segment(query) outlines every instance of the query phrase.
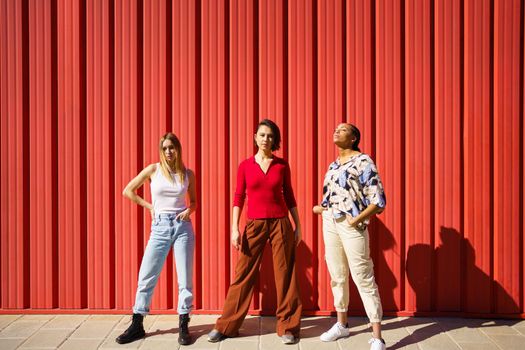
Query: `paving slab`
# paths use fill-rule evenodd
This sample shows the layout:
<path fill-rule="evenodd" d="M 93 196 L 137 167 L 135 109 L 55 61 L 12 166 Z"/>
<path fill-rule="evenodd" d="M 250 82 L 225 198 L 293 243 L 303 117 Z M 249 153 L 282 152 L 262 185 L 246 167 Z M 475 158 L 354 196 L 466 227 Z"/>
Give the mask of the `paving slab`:
<path fill-rule="evenodd" d="M 29 337 L 44 325 L 46 321 L 25 321 L 21 319 L 18 319 L 5 328 L 0 332 L 0 338 L 27 338 Z"/>
<path fill-rule="evenodd" d="M 517 320 L 515 324 L 512 327 L 517 330 L 522 334 L 525 334 L 525 320 Z"/>
<path fill-rule="evenodd" d="M 497 344 L 490 342 L 492 343 L 458 343 L 459 347 L 463 350 L 500 350 L 501 348 L 496 345 Z"/>
<path fill-rule="evenodd" d="M 371 346 L 367 343 L 371 337 L 371 334 L 367 332 L 368 333 L 361 332 L 347 338 L 343 339 L 339 339 L 337 342 L 340 346 L 341 349 L 364 350 L 369 350 Z"/>
<path fill-rule="evenodd" d="M 17 349 L 19 345 L 23 343 L 25 340 L 25 338 L 12 338 L 8 339 L 0 339 L 0 349 L 5 350 L 10 350 Z"/>
<path fill-rule="evenodd" d="M 147 329 L 147 337 L 153 337 L 157 339 L 177 339 L 179 330 L 178 327 L 178 322 L 168 321 L 161 321 L 157 320 Z"/>
<path fill-rule="evenodd" d="M 461 328 L 452 329 L 445 331 L 455 342 L 460 343 L 492 343 L 492 342 L 487 335 L 483 333 L 479 330 L 474 328 L 463 327 Z"/>
<path fill-rule="evenodd" d="M 260 337 L 260 349 L 284 350 L 286 349 L 291 350 L 298 350 L 300 345 L 296 344 L 283 344 L 281 338 L 276 335 L 276 333 L 271 333 L 269 334 L 262 334 Z"/>
<path fill-rule="evenodd" d="M 122 319 L 126 318 L 126 316 L 122 315 L 92 315 L 87 319 L 90 321 L 108 321 L 117 323 Z"/>
<path fill-rule="evenodd" d="M 119 330 L 113 330 L 105 339 L 100 346 L 99 349 L 108 350 L 113 349 L 117 350 L 118 349 L 138 349 L 141 345 L 144 340 L 145 339 L 141 339 L 130 343 L 124 344 L 120 344 L 115 341 L 116 337 L 122 332 Z"/>
<path fill-rule="evenodd" d="M 423 336 L 430 335 L 434 335 L 438 334 L 443 333 L 446 331 L 439 323 L 435 322 L 429 322 L 427 323 L 422 323 L 405 326 L 406 330 L 412 335 L 417 336 L 421 335 Z"/>
<path fill-rule="evenodd" d="M 299 349 L 302 350 L 341 350 L 339 346 L 337 341 L 332 342 L 310 341 L 304 341 L 302 338 L 299 344 Z"/>
<path fill-rule="evenodd" d="M 393 342 L 397 342 L 409 336 L 410 336 L 410 334 L 407 329 L 403 327 L 398 327 L 400 328 L 386 329 L 382 329 L 382 335 L 383 339 L 388 339 L 388 341 Z"/>
<path fill-rule="evenodd" d="M 30 314 L 28 315 L 23 315 L 21 319 L 21 320 L 28 321 L 48 321 L 56 317 L 56 315 L 46 314 Z"/>
<path fill-rule="evenodd" d="M 320 341 L 319 338 L 321 334 L 331 328 L 336 321 L 336 317 L 306 317 L 301 320 L 301 343 L 308 342 L 312 342 L 317 343 Z"/>
<path fill-rule="evenodd" d="M 230 338 L 218 343 L 208 343 L 207 334 L 214 326 L 218 315 L 192 315 L 190 326 L 192 345 L 182 347 L 178 343 L 178 315 L 151 315 L 146 317 L 144 323 L 147 334 L 145 338 L 129 344 L 122 345 L 115 343 L 115 338 L 130 325 L 130 315 L 6 315 L 0 317 L 0 350 L 19 349 L 61 349 L 82 350 L 99 349 L 104 350 L 121 349 L 236 350 L 339 350 L 347 349 L 358 350 L 369 350 L 368 340 L 371 336 L 371 329 L 365 317 L 349 317 L 350 337 L 333 342 L 322 342 L 318 337 L 335 323 L 336 317 L 303 317 L 301 325 L 301 339 L 297 344 L 285 345 L 275 333 L 276 317 L 248 316 L 241 327 L 239 337 Z M 392 317 L 384 320 L 382 330 L 389 350 L 403 349 L 416 350 L 486 350 L 496 349 L 501 350 L 525 349 L 525 321 L 517 320 L 466 319 L 456 318 Z"/>
<path fill-rule="evenodd" d="M 490 338 L 500 347 L 506 350 L 521 350 L 525 349 L 525 336 L 521 335 L 490 335 Z"/>
<path fill-rule="evenodd" d="M 71 339 L 71 338 L 65 341 L 59 348 L 61 350 L 97 350 L 102 341 L 101 339 Z"/>
<path fill-rule="evenodd" d="M 449 350 L 460 349 L 460 347 L 446 334 L 442 333 L 433 335 L 423 338 L 415 338 L 418 342 L 417 344 L 421 350 L 440 350 L 445 349 Z"/>
<path fill-rule="evenodd" d="M 36 332 L 30 337 L 22 344 L 21 343 L 21 348 L 30 348 L 43 347 L 56 348 L 62 344 L 68 337 L 72 331 L 67 329 L 57 329 L 59 330 L 51 329 L 41 329 Z"/>
<path fill-rule="evenodd" d="M 249 341 L 236 339 L 232 338 L 233 339 L 227 339 L 220 344 L 220 350 L 259 350 L 259 342 L 257 341 Z"/>
<path fill-rule="evenodd" d="M 156 339 L 146 338 L 142 343 L 139 348 L 141 350 L 175 350 L 180 349 L 180 346 L 176 340 L 170 339 Z"/>
<path fill-rule="evenodd" d="M 260 318 L 251 316 L 246 318 L 243 323 L 239 331 L 239 337 L 235 338 L 244 341 L 253 341 L 258 342 L 259 340 L 261 324 Z"/>
<path fill-rule="evenodd" d="M 188 349 L 207 350 L 218 350 L 221 344 L 221 342 L 215 343 L 211 343 L 207 341 L 207 333 L 202 335 L 198 336 L 192 333 L 192 340 L 193 340 L 192 344 L 183 347 L 184 350 Z M 181 349 L 182 347 L 178 348 Z"/>
<path fill-rule="evenodd" d="M 400 349 L 409 350 L 418 350 L 420 349 L 418 345 L 417 340 L 410 336 L 399 340 L 395 341 L 388 339 L 384 340 L 386 341 L 387 349 L 392 350 Z"/>
<path fill-rule="evenodd" d="M 509 320 L 503 320 L 499 319 L 497 320 L 480 320 L 480 322 L 475 326 L 484 333 L 488 335 L 519 335 L 520 333 L 517 329 L 513 328 L 517 321 Z"/>
<path fill-rule="evenodd" d="M 165 321 L 178 322 L 179 316 L 175 314 L 171 314 L 167 315 L 149 315 L 144 318 L 155 317 L 159 321 Z"/>
<path fill-rule="evenodd" d="M 78 328 L 81 324 L 89 318 L 89 315 L 58 315 L 48 322 L 43 325 L 42 329 L 74 329 Z"/>
<path fill-rule="evenodd" d="M 117 323 L 116 321 L 105 321 L 87 320 L 79 326 L 71 335 L 70 338 L 96 339 L 102 339 L 106 338 L 109 333 L 113 330 Z"/>
<path fill-rule="evenodd" d="M 276 329 L 276 318 L 274 317 L 261 317 L 260 326 L 261 331 L 261 335 L 275 333 Z"/>
<path fill-rule="evenodd" d="M 0 315 L 0 330 L 2 330 L 3 329 L 16 320 L 22 317 L 21 315 Z"/>

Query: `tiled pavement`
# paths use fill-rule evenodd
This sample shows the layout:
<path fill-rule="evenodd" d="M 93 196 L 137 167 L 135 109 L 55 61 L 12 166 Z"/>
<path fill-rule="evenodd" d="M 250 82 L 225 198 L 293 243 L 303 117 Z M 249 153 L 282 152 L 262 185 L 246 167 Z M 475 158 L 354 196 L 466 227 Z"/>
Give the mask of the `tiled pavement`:
<path fill-rule="evenodd" d="M 217 316 L 193 315 L 189 328 L 195 341 L 192 345 L 180 347 L 177 342 L 178 315 L 154 315 L 146 317 L 145 324 L 147 335 L 145 339 L 124 345 L 115 344 L 114 338 L 129 326 L 130 316 L 114 315 L 0 315 L 0 349 L 67 349 L 78 350 L 101 349 L 195 349 L 240 350 L 282 349 L 291 350 L 316 350 L 369 349 L 367 341 L 370 337 L 365 318 L 350 318 L 351 336 L 336 342 L 324 343 L 319 340 L 319 335 L 331 326 L 335 319 L 327 317 L 307 317 L 302 320 L 301 341 L 294 345 L 283 345 L 275 333 L 275 317 L 248 317 L 244 323 L 238 338 L 228 339 L 217 344 L 207 343 L 206 334 L 212 327 Z M 443 349 L 487 350 L 492 349 L 525 349 L 525 320 L 494 320 L 447 318 L 411 318 L 397 317 L 384 320 L 383 333 L 388 349 L 420 349 L 424 350 Z"/>

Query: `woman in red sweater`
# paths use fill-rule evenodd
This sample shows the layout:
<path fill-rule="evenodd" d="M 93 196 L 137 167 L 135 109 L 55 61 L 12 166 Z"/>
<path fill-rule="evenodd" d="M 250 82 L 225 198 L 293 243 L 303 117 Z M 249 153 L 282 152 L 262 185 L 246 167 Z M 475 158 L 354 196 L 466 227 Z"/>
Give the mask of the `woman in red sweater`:
<path fill-rule="evenodd" d="M 301 228 L 291 181 L 289 163 L 271 153 L 280 147 L 280 132 L 278 126 L 270 120 L 264 119 L 258 124 L 254 140 L 259 152 L 239 164 L 237 176 L 237 184 L 233 206 L 231 237 L 231 244 L 241 252 L 236 268 L 236 276 L 228 291 L 222 315 L 217 321 L 215 327 L 208 335 L 209 342 L 216 342 L 228 337 L 236 336 L 248 311 L 255 281 L 256 281 L 265 245 L 268 240 L 271 243 L 277 296 L 277 321 L 276 332 L 285 344 L 293 344 L 299 336 L 300 325 L 301 303 L 295 275 L 295 248 L 301 239 Z M 246 194 L 248 198 L 247 209 L 248 219 L 241 240 L 238 225 Z M 288 217 L 290 211 L 295 224 L 295 232 Z"/>

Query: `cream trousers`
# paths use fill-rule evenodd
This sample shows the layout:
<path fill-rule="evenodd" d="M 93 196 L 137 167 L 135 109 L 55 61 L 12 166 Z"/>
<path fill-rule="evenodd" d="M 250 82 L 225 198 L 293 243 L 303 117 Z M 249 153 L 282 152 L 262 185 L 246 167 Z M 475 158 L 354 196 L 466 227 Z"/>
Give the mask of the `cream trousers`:
<path fill-rule="evenodd" d="M 383 314 L 381 302 L 377 285 L 374 276 L 373 263 L 370 257 L 368 230 L 360 231 L 350 226 L 344 216 L 335 220 L 331 210 L 323 211 L 323 235 L 325 246 L 325 258 L 331 278 L 331 287 L 334 299 L 334 305 L 337 312 L 345 312 L 348 310 L 349 298 L 349 289 L 348 280 L 349 270 L 360 294 L 364 307 L 370 322 L 380 322 Z"/>

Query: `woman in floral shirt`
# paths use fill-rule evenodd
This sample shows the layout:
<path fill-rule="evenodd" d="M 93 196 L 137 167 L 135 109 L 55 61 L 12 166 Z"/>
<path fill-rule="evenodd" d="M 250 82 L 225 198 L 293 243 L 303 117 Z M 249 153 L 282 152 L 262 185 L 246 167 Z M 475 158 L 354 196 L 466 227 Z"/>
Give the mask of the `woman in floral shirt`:
<path fill-rule="evenodd" d="M 350 272 L 359 292 L 373 329 L 373 336 L 370 340 L 371 350 L 382 350 L 387 348 L 381 336 L 382 307 L 377 285 L 374 278 L 373 264 L 369 250 L 369 236 L 367 228 L 371 216 L 382 211 L 386 203 L 383 187 L 374 162 L 370 157 L 359 150 L 360 132 L 354 125 L 343 123 L 336 128 L 332 139 L 339 150 L 339 156 L 329 167 L 324 179 L 322 204 L 313 208 L 314 213 L 323 215 L 323 235 L 325 246 L 327 267 L 331 276 L 331 284 L 338 321 L 331 329 L 321 335 L 321 341 L 334 341 L 339 338 L 349 336 L 347 317 L 349 298 L 348 276 Z"/>

